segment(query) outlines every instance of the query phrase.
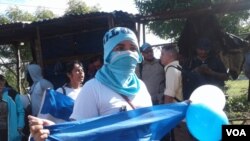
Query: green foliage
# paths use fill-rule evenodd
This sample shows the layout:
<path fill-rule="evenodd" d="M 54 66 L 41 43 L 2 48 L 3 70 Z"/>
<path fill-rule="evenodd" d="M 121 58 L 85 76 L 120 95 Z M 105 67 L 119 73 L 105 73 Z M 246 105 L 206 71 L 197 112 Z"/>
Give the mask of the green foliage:
<path fill-rule="evenodd" d="M 224 29 L 224 30 L 234 34 L 238 35 L 247 31 L 248 30 L 249 30 L 249 26 L 248 29 L 246 28 L 245 29 L 243 25 L 240 24 L 244 21 L 247 21 L 249 19 L 250 13 L 247 11 L 241 11 L 232 13 L 228 14 L 225 14 L 222 16 L 219 15 L 217 16 L 220 24 Z"/>
<path fill-rule="evenodd" d="M 227 114 L 229 119 L 236 118 L 250 118 L 250 115 L 245 113 L 249 113 L 250 111 L 250 102 L 247 101 L 247 95 L 245 94 L 241 94 L 243 95 L 235 96 L 229 96 L 226 103 L 225 110 Z"/>
<path fill-rule="evenodd" d="M 225 84 L 226 90 L 226 94 L 232 97 L 234 96 L 238 96 L 243 94 L 247 94 L 248 90 L 248 80 L 229 80 L 227 81 L 226 82 L 226 86 Z"/>
<path fill-rule="evenodd" d="M 0 52 L 1 60 L 8 59 L 10 63 L 11 62 L 16 59 L 13 58 L 15 58 L 14 51 L 13 47 L 10 45 L 1 45 L 0 48 Z"/>
<path fill-rule="evenodd" d="M 34 14 L 33 14 L 23 11 L 16 6 L 12 7 L 9 7 L 4 15 L 0 15 L 0 25 L 9 23 L 24 22 L 22 23 L 37 21 L 37 20 L 50 19 L 56 17 L 56 15 L 51 11 L 44 8 L 40 7 L 37 8 Z M 10 84 L 11 85 L 16 88 L 18 84 L 17 83 L 17 77 L 16 66 L 17 62 L 16 51 L 13 45 L 0 45 L 0 72 L 2 73 L 6 76 L 7 80 Z M 72 13 L 77 14 L 87 13 L 97 11 L 99 10 L 98 6 L 90 7 L 87 6 L 83 1 L 79 0 L 70 0 L 68 4 L 70 6 L 67 10 L 68 14 Z M 31 52 L 29 44 L 25 43 L 23 44 L 25 45 L 21 46 L 17 45 L 20 51 L 21 65 L 20 72 L 24 72 L 24 68 L 26 63 L 31 61 L 32 60 L 32 52 Z M 27 87 L 27 82 L 24 80 L 20 80 L 22 81 L 20 85 L 18 86 L 22 85 L 22 89 L 24 90 L 25 88 L 25 84 Z"/>
<path fill-rule="evenodd" d="M 81 0 L 69 0 L 68 5 L 69 6 L 66 11 L 65 14 L 80 14 L 94 12 L 99 11 L 99 8 L 97 6 L 91 7 L 87 6 L 85 2 Z"/>
<path fill-rule="evenodd" d="M 0 26 L 2 24 L 6 24 L 10 23 L 10 22 L 7 17 L 6 17 L 3 15 L 1 15 L 0 18 Z"/>
<path fill-rule="evenodd" d="M 249 115 L 250 109 L 250 103 L 247 98 L 248 92 L 248 90 L 249 80 L 244 80 L 238 79 L 240 80 L 230 80 L 226 82 L 226 90 L 227 98 L 226 102 L 225 111 L 229 119 L 244 118 L 250 118 L 250 113 Z M 240 77 L 244 78 L 244 76 L 240 75 Z"/>
<path fill-rule="evenodd" d="M 135 0 L 135 3 L 138 10 L 141 15 L 148 15 L 155 14 L 172 10 L 178 10 L 191 9 L 197 7 L 211 6 L 214 4 L 218 4 L 224 2 L 229 2 L 228 0 Z M 153 21 L 149 23 L 146 23 L 152 32 L 164 39 L 172 38 L 173 39 L 178 39 L 183 28 L 186 19 L 184 18 L 182 19 L 173 19 L 166 21 Z M 238 35 L 242 33 L 245 33 L 250 30 L 249 26 L 242 26 L 242 21 L 246 21 L 249 17 L 250 15 L 249 11 L 245 10 L 247 11 L 243 11 L 226 14 L 220 15 L 217 16 L 219 20 L 220 25 L 224 28 L 225 31 Z M 230 2 L 233 2 L 233 1 L 237 2 L 237 0 L 230 0 Z"/>
<path fill-rule="evenodd" d="M 152 29 L 151 32 L 160 37 L 164 39 L 168 39 L 170 38 L 177 39 L 180 35 L 180 34 L 184 27 L 185 19 L 171 19 L 173 20 L 164 21 L 160 21 L 150 22 L 148 25 L 149 29 Z"/>
<path fill-rule="evenodd" d="M 9 7 L 6 13 L 7 18 L 12 22 L 16 22 L 27 21 L 34 21 L 35 19 L 35 17 L 31 14 L 27 12 L 24 12 L 17 7 Z"/>
<path fill-rule="evenodd" d="M 36 20 L 49 19 L 56 17 L 55 16 L 55 14 L 50 10 L 44 9 L 46 8 L 38 7 L 35 12 L 35 14 Z"/>
<path fill-rule="evenodd" d="M 11 86 L 16 90 L 17 90 L 17 86 L 16 88 L 17 85 L 16 82 L 16 78 L 15 74 L 11 73 L 13 72 L 7 71 L 4 73 L 4 75 L 9 85 Z"/>
<path fill-rule="evenodd" d="M 44 9 L 46 8 L 38 7 L 36 10 L 34 14 L 32 14 L 28 12 L 23 11 L 17 7 L 10 7 L 5 11 L 7 11 L 5 15 L 0 16 L 0 24 L 12 23 L 17 22 L 30 22 L 45 19 L 50 19 L 55 17 L 55 14 L 50 10 Z"/>

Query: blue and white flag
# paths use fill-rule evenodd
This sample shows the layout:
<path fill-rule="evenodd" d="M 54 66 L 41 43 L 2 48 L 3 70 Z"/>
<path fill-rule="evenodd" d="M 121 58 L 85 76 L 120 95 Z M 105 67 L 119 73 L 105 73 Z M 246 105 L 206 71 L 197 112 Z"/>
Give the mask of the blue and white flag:
<path fill-rule="evenodd" d="M 47 89 L 45 95 L 44 95 L 42 104 L 40 112 L 38 115 L 38 117 L 50 120 L 56 123 L 60 123 L 62 122 L 69 121 L 69 118 L 72 113 L 74 104 L 74 100 L 71 98 L 67 96 L 52 89 Z"/>
<path fill-rule="evenodd" d="M 182 102 L 180 103 L 175 103 L 171 104 L 159 105 L 151 107 L 142 108 L 126 112 L 122 112 L 117 114 L 105 116 L 79 121 L 75 121 L 62 123 L 50 126 L 44 127 L 50 130 L 50 134 L 47 140 L 50 141 L 57 141 L 61 140 L 66 141 L 158 141 L 167 133 L 185 118 L 186 112 L 188 107 L 188 103 Z"/>

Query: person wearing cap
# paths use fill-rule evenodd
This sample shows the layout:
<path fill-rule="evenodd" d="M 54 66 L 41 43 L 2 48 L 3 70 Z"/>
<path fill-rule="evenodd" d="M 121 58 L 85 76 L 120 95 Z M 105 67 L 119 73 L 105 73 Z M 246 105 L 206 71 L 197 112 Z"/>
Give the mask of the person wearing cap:
<path fill-rule="evenodd" d="M 154 53 L 152 47 L 149 43 L 144 43 L 141 47 L 140 49 L 142 53 L 143 57 L 143 59 L 142 63 L 138 64 L 136 69 L 136 73 L 139 78 L 145 83 L 150 94 L 154 105 L 161 104 L 163 103 L 163 96 L 165 85 L 164 86 L 165 80 L 165 74 L 163 65 L 161 64 L 159 59 L 157 59 L 154 57 Z"/>
<path fill-rule="evenodd" d="M 86 82 L 83 87 L 75 102 L 73 112 L 71 116 L 71 120 L 80 120 L 92 118 L 105 115 L 108 115 L 144 107 L 152 106 L 151 97 L 143 81 L 140 80 L 135 73 L 135 69 L 138 63 L 142 62 L 142 56 L 139 49 L 138 44 L 137 38 L 134 32 L 128 28 L 122 27 L 116 27 L 109 30 L 104 36 L 103 42 L 104 46 L 104 63 L 102 67 L 98 70 L 94 78 Z M 55 124 L 52 122 L 44 119 L 40 119 L 29 115 L 30 127 L 32 135 L 35 140 L 44 140 L 48 137 L 49 131 L 42 126 Z"/>
<path fill-rule="evenodd" d="M 222 62 L 219 57 L 214 54 L 211 53 L 213 46 L 212 42 L 207 38 L 200 38 L 197 43 L 196 52 L 196 57 L 194 57 L 191 61 L 190 69 L 200 74 L 203 80 L 204 80 L 203 84 L 210 84 L 215 85 L 221 88 L 223 88 L 225 84 L 224 81 L 228 79 L 227 71 L 226 68 Z"/>

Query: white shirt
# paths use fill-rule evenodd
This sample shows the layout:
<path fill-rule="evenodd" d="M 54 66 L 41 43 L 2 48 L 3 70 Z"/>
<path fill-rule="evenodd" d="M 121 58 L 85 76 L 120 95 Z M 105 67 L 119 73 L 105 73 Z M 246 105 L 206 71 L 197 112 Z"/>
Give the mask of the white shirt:
<path fill-rule="evenodd" d="M 80 92 L 82 87 L 80 87 L 77 89 L 70 88 L 70 87 L 63 86 L 61 87 L 59 87 L 56 91 L 61 93 L 64 94 L 63 89 L 61 88 L 64 87 L 66 96 L 67 96 L 73 99 L 74 100 L 76 100 L 77 97 Z"/>
<path fill-rule="evenodd" d="M 125 106 L 126 106 L 127 111 L 133 109 L 128 103 L 122 96 L 106 86 L 99 82 L 97 79 L 93 78 L 85 83 L 77 99 L 76 99 L 73 112 L 70 118 L 72 119 L 79 120 L 90 118 L 117 113 L 120 112 L 121 108 Z M 140 79 L 140 85 L 141 87 L 138 93 L 134 97 L 130 98 L 132 105 L 136 108 L 140 108 L 145 107 L 152 106 L 152 103 L 150 95 L 147 90 L 145 85 Z"/>
<path fill-rule="evenodd" d="M 165 75 L 165 88 L 164 95 L 167 95 L 171 97 L 175 97 L 180 100 L 183 100 L 182 91 L 182 82 L 181 71 L 176 68 L 172 67 L 168 67 L 171 66 L 179 66 L 179 61 L 174 61 L 170 63 L 166 66 L 164 68 L 166 72 Z"/>

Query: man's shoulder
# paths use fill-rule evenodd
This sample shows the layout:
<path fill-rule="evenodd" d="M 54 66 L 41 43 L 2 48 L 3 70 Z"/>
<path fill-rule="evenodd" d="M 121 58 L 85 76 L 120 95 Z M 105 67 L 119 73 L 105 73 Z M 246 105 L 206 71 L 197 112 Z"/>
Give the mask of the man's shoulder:
<path fill-rule="evenodd" d="M 153 58 L 155 59 L 151 61 L 145 61 L 147 60 L 143 61 L 143 64 L 149 64 L 160 63 L 160 59 Z"/>
<path fill-rule="evenodd" d="M 95 84 L 96 83 L 100 83 L 96 78 L 92 78 L 90 79 L 87 81 L 86 81 L 84 85 Z"/>
<path fill-rule="evenodd" d="M 96 88 L 97 86 L 100 87 L 104 86 L 102 83 L 95 78 L 93 78 L 89 80 L 85 82 L 86 83 L 82 86 L 85 87 L 92 87 Z"/>
<path fill-rule="evenodd" d="M 146 66 L 156 67 L 154 66 L 159 66 L 163 67 L 160 61 L 160 59 L 156 59 L 156 57 L 154 60 L 150 61 L 143 61 L 142 65 L 144 66 L 148 65 Z"/>

